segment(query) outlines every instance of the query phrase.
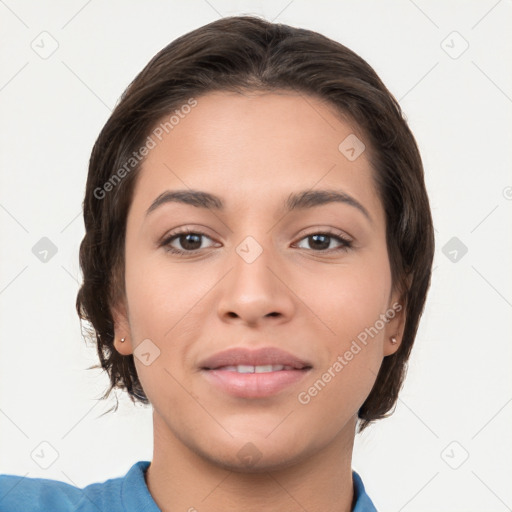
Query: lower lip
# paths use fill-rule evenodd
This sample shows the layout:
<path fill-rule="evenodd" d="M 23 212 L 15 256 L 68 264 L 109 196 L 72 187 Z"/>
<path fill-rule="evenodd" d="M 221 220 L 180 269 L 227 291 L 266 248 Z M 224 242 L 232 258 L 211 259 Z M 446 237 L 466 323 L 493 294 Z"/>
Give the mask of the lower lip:
<path fill-rule="evenodd" d="M 202 372 L 209 381 L 218 388 L 227 393 L 234 396 L 244 398 L 259 398 L 271 396 L 276 394 L 288 387 L 299 382 L 309 373 L 309 369 L 303 370 L 285 370 L 261 373 L 239 373 L 234 371 L 220 370 L 203 370 Z"/>

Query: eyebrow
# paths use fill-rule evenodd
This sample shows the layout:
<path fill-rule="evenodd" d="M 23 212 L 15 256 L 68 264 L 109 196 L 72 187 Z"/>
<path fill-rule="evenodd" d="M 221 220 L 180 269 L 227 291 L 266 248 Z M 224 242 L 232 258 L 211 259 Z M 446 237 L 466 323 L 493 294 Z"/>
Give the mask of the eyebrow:
<path fill-rule="evenodd" d="M 343 203 L 358 209 L 372 223 L 372 219 L 366 208 L 354 198 L 345 192 L 337 190 L 326 189 L 324 190 L 307 190 L 290 194 L 285 202 L 285 208 L 288 212 L 311 208 L 331 203 Z M 171 202 L 176 202 L 210 210 L 222 211 L 224 208 L 224 204 L 221 198 L 210 193 L 196 190 L 168 190 L 159 195 L 153 202 L 146 212 L 146 216 L 162 205 Z"/>

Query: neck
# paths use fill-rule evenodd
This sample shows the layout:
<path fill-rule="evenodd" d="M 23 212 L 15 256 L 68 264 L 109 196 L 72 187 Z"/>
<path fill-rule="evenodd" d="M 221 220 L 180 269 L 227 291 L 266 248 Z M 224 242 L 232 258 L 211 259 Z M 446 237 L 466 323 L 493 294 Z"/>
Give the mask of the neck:
<path fill-rule="evenodd" d="M 243 510 L 249 512 L 261 512 L 279 510 L 293 511 L 320 510 L 327 512 L 348 512 L 352 511 L 353 489 L 351 461 L 355 430 L 356 418 L 352 418 L 330 443 L 316 450 L 313 455 L 298 456 L 294 462 L 284 467 L 261 469 L 256 473 L 234 467 L 226 468 L 192 451 L 173 435 L 160 416 L 154 411 L 153 415 L 154 435 L 154 446 L 153 459 L 146 473 L 146 483 L 153 498 L 162 512 L 187 511 L 229 512 Z"/>

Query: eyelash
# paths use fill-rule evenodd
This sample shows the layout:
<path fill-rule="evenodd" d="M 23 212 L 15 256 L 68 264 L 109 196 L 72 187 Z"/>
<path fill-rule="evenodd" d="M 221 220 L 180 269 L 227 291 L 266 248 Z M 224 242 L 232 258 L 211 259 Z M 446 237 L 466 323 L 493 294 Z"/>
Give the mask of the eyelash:
<path fill-rule="evenodd" d="M 202 249 L 186 250 L 176 249 L 170 245 L 170 243 L 181 236 L 191 234 L 197 235 L 201 237 L 211 238 L 206 234 L 199 231 L 187 229 L 183 229 L 168 236 L 162 241 L 161 246 L 165 248 L 165 250 L 173 254 L 186 257 L 187 256 L 196 254 Z M 313 236 L 318 235 L 325 236 L 335 240 L 341 244 L 339 248 L 331 249 L 316 250 L 314 249 L 305 249 L 315 252 L 324 253 L 328 253 L 340 251 L 347 251 L 353 247 L 353 242 L 344 237 L 329 230 L 323 230 L 323 231 L 311 233 L 301 238 L 299 242 Z"/>

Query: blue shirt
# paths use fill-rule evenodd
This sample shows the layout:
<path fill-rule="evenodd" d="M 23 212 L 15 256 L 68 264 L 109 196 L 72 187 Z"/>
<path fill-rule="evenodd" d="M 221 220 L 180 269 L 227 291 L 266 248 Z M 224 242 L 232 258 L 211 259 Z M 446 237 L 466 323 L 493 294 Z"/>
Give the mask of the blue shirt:
<path fill-rule="evenodd" d="M 150 461 L 139 461 L 134 464 L 125 476 L 108 480 L 102 483 L 93 483 L 81 489 L 72 485 L 55 480 L 8 475 L 0 475 L 0 512 L 161 512 L 151 495 L 145 482 L 145 472 L 149 465 Z M 363 483 L 359 475 L 353 470 L 354 494 L 354 507 L 352 512 L 377 512 L 373 504 L 365 491 Z"/>

